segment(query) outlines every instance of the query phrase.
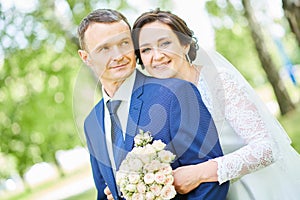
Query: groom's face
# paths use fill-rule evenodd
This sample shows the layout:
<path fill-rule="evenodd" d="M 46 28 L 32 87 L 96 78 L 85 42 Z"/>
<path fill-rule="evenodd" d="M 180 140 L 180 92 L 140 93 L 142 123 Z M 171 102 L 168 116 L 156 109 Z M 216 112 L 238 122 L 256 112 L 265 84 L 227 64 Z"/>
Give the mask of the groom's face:
<path fill-rule="evenodd" d="M 90 66 L 99 78 L 102 83 L 108 81 L 110 82 L 121 81 L 125 79 L 133 73 L 136 64 L 134 50 L 130 30 L 127 24 L 123 21 L 118 22 L 106 23 L 92 23 L 88 28 L 85 33 L 84 39 L 85 39 L 86 48 L 85 52 L 80 54 L 81 58 Z"/>

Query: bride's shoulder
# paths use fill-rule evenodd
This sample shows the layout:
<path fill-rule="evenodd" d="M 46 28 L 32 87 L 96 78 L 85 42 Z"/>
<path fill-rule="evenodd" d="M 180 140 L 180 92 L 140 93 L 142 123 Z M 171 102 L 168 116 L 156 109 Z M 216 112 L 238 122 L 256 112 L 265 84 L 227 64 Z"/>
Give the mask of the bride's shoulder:
<path fill-rule="evenodd" d="M 215 66 L 203 66 L 201 72 L 203 78 L 207 80 L 211 79 L 211 81 L 216 82 L 237 82 L 238 80 L 238 76 L 236 72 L 234 70 L 227 68 Z"/>

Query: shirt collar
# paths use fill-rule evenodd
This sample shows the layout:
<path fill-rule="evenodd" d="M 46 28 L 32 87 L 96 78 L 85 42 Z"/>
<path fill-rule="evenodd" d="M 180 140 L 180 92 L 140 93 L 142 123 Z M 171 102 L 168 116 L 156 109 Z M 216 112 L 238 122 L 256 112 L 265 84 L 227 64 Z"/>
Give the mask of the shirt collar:
<path fill-rule="evenodd" d="M 133 88 L 135 80 L 136 74 L 136 70 L 134 70 L 134 72 L 127 78 L 126 79 L 118 89 L 115 93 L 113 97 L 112 98 L 108 96 L 103 87 L 102 85 L 102 90 L 103 98 L 105 103 L 110 100 L 119 100 L 129 102 L 131 97 L 131 95 Z"/>

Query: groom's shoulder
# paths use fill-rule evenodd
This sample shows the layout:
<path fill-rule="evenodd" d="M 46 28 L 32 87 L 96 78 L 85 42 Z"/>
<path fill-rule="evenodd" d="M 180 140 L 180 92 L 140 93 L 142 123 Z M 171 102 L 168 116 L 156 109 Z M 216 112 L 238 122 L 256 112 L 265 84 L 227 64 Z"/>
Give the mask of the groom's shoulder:
<path fill-rule="evenodd" d="M 135 89 L 133 93 L 136 94 L 144 94 L 144 96 L 153 96 L 153 95 L 157 97 L 160 96 L 165 98 L 168 96 L 186 96 L 195 95 L 196 92 L 197 94 L 197 89 L 192 83 L 179 79 L 173 78 L 169 78 L 161 79 L 148 76 L 139 72 L 136 78 L 138 79 L 136 82 Z"/>
<path fill-rule="evenodd" d="M 152 80 L 149 82 L 155 83 L 161 87 L 174 92 L 179 93 L 185 93 L 189 91 L 194 91 L 196 88 L 193 84 L 184 80 L 175 78 L 167 78 L 163 79 L 151 78 Z"/>
<path fill-rule="evenodd" d="M 84 125 L 90 126 L 91 124 L 95 124 L 97 121 L 98 115 L 101 115 L 102 112 L 104 112 L 103 109 L 103 97 L 97 104 L 93 106 L 93 107 L 87 115 L 84 121 Z"/>
<path fill-rule="evenodd" d="M 184 86 L 188 86 L 192 85 L 191 83 L 181 79 L 173 78 L 157 78 L 145 75 L 145 74 L 142 75 L 145 77 L 145 81 L 144 84 L 156 84 L 164 87 L 171 88 L 175 88 Z"/>

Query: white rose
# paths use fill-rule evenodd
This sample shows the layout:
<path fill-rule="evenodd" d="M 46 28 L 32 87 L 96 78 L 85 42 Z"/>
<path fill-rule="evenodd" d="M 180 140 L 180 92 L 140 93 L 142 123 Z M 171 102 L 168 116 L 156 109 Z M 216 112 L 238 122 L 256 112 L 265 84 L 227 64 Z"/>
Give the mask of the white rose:
<path fill-rule="evenodd" d="M 149 173 L 145 174 L 144 178 L 144 182 L 147 184 L 152 184 L 154 181 L 154 177 L 155 177 L 153 173 Z"/>
<path fill-rule="evenodd" d="M 162 163 L 160 171 L 165 174 L 172 174 L 172 168 L 169 164 L 165 163 Z"/>
<path fill-rule="evenodd" d="M 138 182 L 140 179 L 140 175 L 137 173 L 130 173 L 128 176 L 129 182 L 133 184 L 139 183 Z"/>
<path fill-rule="evenodd" d="M 155 140 L 152 144 L 152 146 L 157 150 L 155 151 L 160 151 L 164 149 L 166 145 L 165 143 L 164 143 L 160 140 Z"/>
<path fill-rule="evenodd" d="M 140 132 L 142 136 L 142 138 L 146 141 L 150 141 L 148 142 L 152 141 L 152 137 L 149 131 L 145 132 Z"/>
<path fill-rule="evenodd" d="M 143 167 L 143 165 L 142 161 L 136 158 L 132 160 L 131 159 L 130 166 L 130 171 L 137 172 L 141 171 Z"/>
<path fill-rule="evenodd" d="M 122 179 L 120 182 L 119 186 L 122 187 L 124 187 L 125 188 L 129 182 L 127 179 L 126 177 L 126 179 Z"/>
<path fill-rule="evenodd" d="M 166 178 L 164 184 L 167 185 L 172 185 L 174 181 L 174 179 L 173 175 L 170 175 L 166 176 Z"/>
<path fill-rule="evenodd" d="M 159 152 L 158 151 L 158 155 L 161 161 L 166 163 L 170 163 L 174 160 L 175 156 L 174 154 L 169 151 L 163 150 Z"/>
<path fill-rule="evenodd" d="M 137 184 L 137 191 L 140 193 L 145 193 L 147 188 L 146 187 L 144 183 L 141 182 Z"/>
<path fill-rule="evenodd" d="M 161 164 L 163 164 L 158 160 L 152 160 L 151 163 L 150 163 L 154 171 L 156 171 L 160 169 L 161 168 Z"/>
<path fill-rule="evenodd" d="M 154 184 L 150 186 L 150 190 L 155 196 L 159 196 L 160 194 L 160 193 L 162 186 L 155 184 Z"/>
<path fill-rule="evenodd" d="M 144 148 L 144 154 L 153 155 L 155 155 L 156 151 L 154 147 L 150 144 L 147 144 Z"/>
<path fill-rule="evenodd" d="M 126 160 L 129 158 L 125 157 L 127 158 L 122 162 L 120 166 L 119 171 L 128 171 L 129 169 L 129 162 Z"/>
<path fill-rule="evenodd" d="M 150 163 L 146 164 L 145 164 L 143 169 L 145 173 L 154 172 L 155 170 L 152 164 Z"/>
<path fill-rule="evenodd" d="M 155 183 L 162 184 L 164 183 L 166 178 L 165 174 L 161 173 L 162 172 L 158 172 L 156 173 L 155 174 L 155 178 L 153 179 L 157 182 Z"/>
<path fill-rule="evenodd" d="M 116 182 L 119 186 L 121 182 L 121 181 L 126 179 L 127 177 L 127 173 L 126 173 L 123 171 L 118 171 L 116 174 Z"/>
<path fill-rule="evenodd" d="M 137 155 L 142 155 L 144 152 L 144 148 L 140 147 L 134 147 L 131 152 L 133 154 L 136 156 Z"/>
<path fill-rule="evenodd" d="M 147 192 L 146 195 L 146 200 L 154 200 L 155 196 L 152 192 Z"/>
<path fill-rule="evenodd" d="M 150 154 L 142 154 L 144 155 L 140 155 L 139 158 L 144 164 L 145 165 L 148 163 L 150 163 L 154 156 Z"/>
<path fill-rule="evenodd" d="M 162 195 L 160 196 L 164 199 L 171 199 L 175 197 L 176 193 L 175 189 L 173 185 L 167 185 L 163 187 L 160 194 Z"/>
<path fill-rule="evenodd" d="M 142 130 L 140 130 L 140 133 L 135 136 L 134 139 L 135 146 L 144 146 L 152 141 L 152 138 L 150 132 L 145 132 Z"/>
<path fill-rule="evenodd" d="M 142 136 L 139 134 L 135 136 L 134 139 L 134 143 L 138 146 L 142 144 Z"/>
<path fill-rule="evenodd" d="M 132 195 L 132 199 L 135 200 L 144 200 L 144 195 L 139 193 L 135 193 Z"/>
<path fill-rule="evenodd" d="M 125 189 L 130 192 L 135 192 L 136 190 L 136 185 L 134 184 L 127 184 L 126 188 Z"/>

